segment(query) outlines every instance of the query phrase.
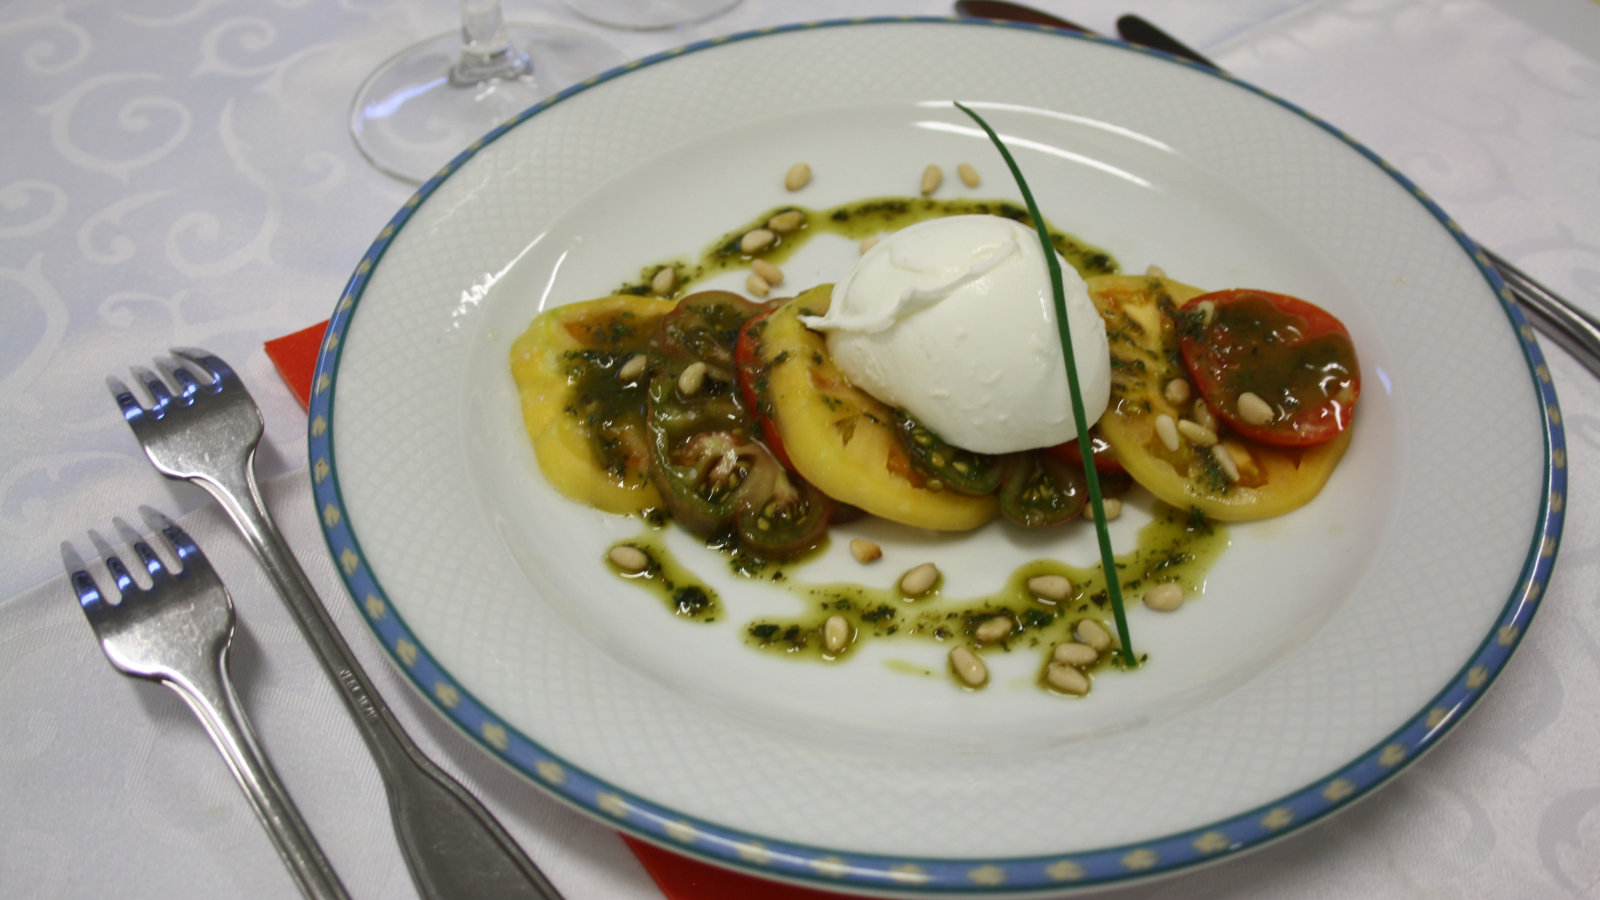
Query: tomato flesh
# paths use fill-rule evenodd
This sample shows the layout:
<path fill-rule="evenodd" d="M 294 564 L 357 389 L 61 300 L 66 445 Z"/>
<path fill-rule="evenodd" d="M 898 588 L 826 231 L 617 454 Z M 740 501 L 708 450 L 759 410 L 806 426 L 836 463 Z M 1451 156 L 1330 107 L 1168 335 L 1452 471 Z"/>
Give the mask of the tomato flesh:
<path fill-rule="evenodd" d="M 1338 319 L 1317 306 L 1294 297 L 1257 290 L 1239 289 L 1204 294 L 1183 304 L 1177 317 L 1179 346 L 1191 378 L 1214 415 L 1243 437 L 1279 447 L 1310 447 L 1327 442 L 1348 428 L 1360 390 L 1359 366 L 1348 330 Z M 1240 396 L 1253 393 L 1272 411 L 1271 421 L 1249 420 L 1240 409 Z"/>
<path fill-rule="evenodd" d="M 1097 426 L 1091 426 L 1090 435 L 1094 466 L 1097 472 L 1103 474 L 1123 473 L 1125 469 L 1117 458 L 1115 449 L 1099 432 Z M 1075 439 L 1065 443 L 1046 448 L 1045 451 L 1076 465 L 1081 469 L 1083 461 L 1082 449 L 1079 441 Z"/>

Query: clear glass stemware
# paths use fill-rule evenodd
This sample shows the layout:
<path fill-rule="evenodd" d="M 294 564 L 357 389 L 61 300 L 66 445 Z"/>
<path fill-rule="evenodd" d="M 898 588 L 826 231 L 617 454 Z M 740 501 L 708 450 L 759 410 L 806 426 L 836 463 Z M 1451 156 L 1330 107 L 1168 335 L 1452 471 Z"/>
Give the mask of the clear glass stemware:
<path fill-rule="evenodd" d="M 621 51 L 582 31 L 551 25 L 506 24 L 499 0 L 461 0 L 462 31 L 443 34 L 414 45 L 383 63 L 358 90 L 350 112 L 350 130 L 360 151 L 378 169 L 417 185 L 427 180 L 467 145 L 537 102 L 624 61 Z"/>

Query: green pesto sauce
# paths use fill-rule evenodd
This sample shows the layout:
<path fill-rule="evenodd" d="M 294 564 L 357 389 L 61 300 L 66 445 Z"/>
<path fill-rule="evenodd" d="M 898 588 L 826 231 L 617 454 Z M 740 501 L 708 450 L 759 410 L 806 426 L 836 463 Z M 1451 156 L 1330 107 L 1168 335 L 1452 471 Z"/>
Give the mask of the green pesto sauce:
<path fill-rule="evenodd" d="M 677 266 L 677 288 L 672 296 L 688 293 L 693 284 L 727 272 L 746 269 L 755 257 L 777 265 L 783 263 L 816 234 L 831 233 L 855 241 L 895 231 L 924 220 L 957 215 L 986 214 L 1001 216 L 1032 227 L 1033 223 L 1025 208 L 1009 201 L 959 199 L 949 200 L 903 197 L 885 197 L 857 201 L 825 210 L 816 210 L 790 205 L 774 207 L 715 240 L 694 264 L 658 263 L 641 269 L 639 280 L 621 285 L 615 292 L 621 294 L 649 295 L 653 277 L 669 265 Z M 1084 277 L 1118 273 L 1118 262 L 1107 253 L 1045 223 L 1055 248 Z M 778 235 L 772 244 L 754 254 L 743 253 L 738 244 L 745 233 L 765 226 L 772 217 L 793 210 L 803 214 L 804 224 L 790 233 Z"/>
<path fill-rule="evenodd" d="M 1114 636 L 1116 630 L 1101 567 L 1081 568 L 1044 558 L 1019 565 L 994 593 L 974 598 L 944 597 L 941 578 L 927 593 L 911 599 L 897 588 L 902 573 L 874 570 L 877 580 L 893 581 L 888 588 L 849 583 L 813 584 L 795 579 L 788 573 L 821 552 L 817 550 L 803 558 L 779 563 L 743 560 L 730 553 L 730 566 L 736 574 L 781 585 L 804 601 L 810 611 L 795 617 L 764 617 L 744 625 L 744 643 L 760 651 L 789 658 L 828 663 L 844 661 L 868 641 L 924 642 L 967 645 L 981 656 L 997 653 L 1026 652 L 1039 654 L 1038 684 L 1048 691 L 1043 675 L 1056 645 L 1070 639 L 1079 621 L 1092 618 Z M 1115 558 L 1123 594 L 1133 599 L 1157 584 L 1174 581 L 1185 587 L 1186 605 L 1199 597 L 1208 571 L 1230 542 L 1227 527 L 1202 516 L 1156 502 L 1154 519 L 1140 530 L 1137 548 Z M 643 574 L 626 577 L 655 593 L 675 615 L 712 622 L 722 608 L 714 593 L 673 558 L 655 532 L 619 543 L 645 550 L 653 562 Z M 1042 575 L 1064 575 L 1076 587 L 1073 595 L 1060 604 L 1035 598 L 1025 585 L 1029 579 Z M 829 652 L 823 644 L 823 624 L 835 614 L 849 621 L 853 639 L 838 653 Z M 979 644 L 973 634 L 981 624 L 999 615 L 1010 615 L 1014 624 L 1009 636 L 992 644 Z M 711 612 L 691 616 L 676 595 L 692 588 L 711 598 Z M 1106 652 L 1087 672 L 1123 666 L 1120 654 Z M 890 669 L 921 675 L 933 674 L 927 668 L 902 661 L 891 661 Z"/>

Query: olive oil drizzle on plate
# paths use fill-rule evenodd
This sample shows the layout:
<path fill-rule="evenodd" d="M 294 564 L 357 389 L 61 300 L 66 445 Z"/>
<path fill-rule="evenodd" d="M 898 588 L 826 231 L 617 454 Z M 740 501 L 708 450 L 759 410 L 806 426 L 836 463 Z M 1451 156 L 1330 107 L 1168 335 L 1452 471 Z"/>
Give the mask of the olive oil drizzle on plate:
<path fill-rule="evenodd" d="M 1015 568 L 995 592 L 973 598 L 944 597 L 938 585 L 918 598 L 907 598 L 896 586 L 876 587 L 854 583 L 810 583 L 794 577 L 793 571 L 824 551 L 820 549 L 802 558 L 781 563 L 761 563 L 729 553 L 729 565 L 737 575 L 778 585 L 801 599 L 810 611 L 793 617 L 762 617 L 742 625 L 746 644 L 760 651 L 787 658 L 835 664 L 849 658 L 869 640 L 967 645 L 981 655 L 1025 650 L 1041 654 L 1037 684 L 1050 691 L 1042 676 L 1055 645 L 1070 640 L 1079 621 L 1092 619 L 1114 634 L 1102 567 L 1081 568 L 1051 559 L 1034 560 Z M 1208 571 L 1230 543 L 1227 526 L 1155 501 L 1152 520 L 1139 530 L 1137 547 L 1115 557 L 1120 587 L 1131 596 L 1167 581 L 1183 585 L 1188 604 L 1202 595 Z M 617 573 L 656 594 L 672 614 L 709 623 L 726 617 L 717 593 L 683 566 L 667 548 L 660 531 L 653 531 L 617 543 L 645 551 L 651 562 L 646 571 L 633 575 Z M 1075 586 L 1072 596 L 1060 604 L 1037 599 L 1027 588 L 1028 579 L 1043 575 L 1063 575 Z M 852 638 L 837 654 L 825 649 L 823 623 L 838 614 L 850 623 Z M 1014 628 L 1005 639 L 981 645 L 973 634 L 982 623 L 1001 615 L 1011 616 Z M 1120 666 L 1120 654 L 1104 653 L 1089 673 Z M 900 570 L 873 568 L 878 580 L 897 577 Z"/>

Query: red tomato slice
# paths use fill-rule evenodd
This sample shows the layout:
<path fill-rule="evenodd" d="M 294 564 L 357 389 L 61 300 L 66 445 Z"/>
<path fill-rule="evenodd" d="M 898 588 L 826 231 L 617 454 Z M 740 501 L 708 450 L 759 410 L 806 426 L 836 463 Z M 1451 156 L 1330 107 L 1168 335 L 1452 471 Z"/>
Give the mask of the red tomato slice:
<path fill-rule="evenodd" d="M 1359 365 L 1349 333 L 1341 321 L 1319 307 L 1295 297 L 1249 289 L 1234 289 L 1196 296 L 1182 306 L 1177 317 L 1178 342 L 1188 372 L 1211 411 L 1241 437 L 1281 447 L 1308 447 L 1330 441 L 1349 426 L 1360 389 Z M 1240 400 L 1247 393 L 1264 402 L 1246 401 L 1242 410 Z"/>
<path fill-rule="evenodd" d="M 1102 474 L 1111 474 L 1125 471 L 1109 442 L 1102 438 L 1096 428 L 1091 427 L 1090 434 L 1095 470 Z M 1081 448 L 1078 439 L 1046 448 L 1045 451 L 1076 465 L 1081 469 L 1083 461 Z"/>
<path fill-rule="evenodd" d="M 769 302 L 768 309 L 747 321 L 740 331 L 735 347 L 734 357 L 738 384 L 745 407 L 754 417 L 760 427 L 762 441 L 784 468 L 792 472 L 796 471 L 784 447 L 776 426 L 771 417 L 772 408 L 767 385 L 767 371 L 762 361 L 760 336 L 771 316 L 782 304 Z"/>

